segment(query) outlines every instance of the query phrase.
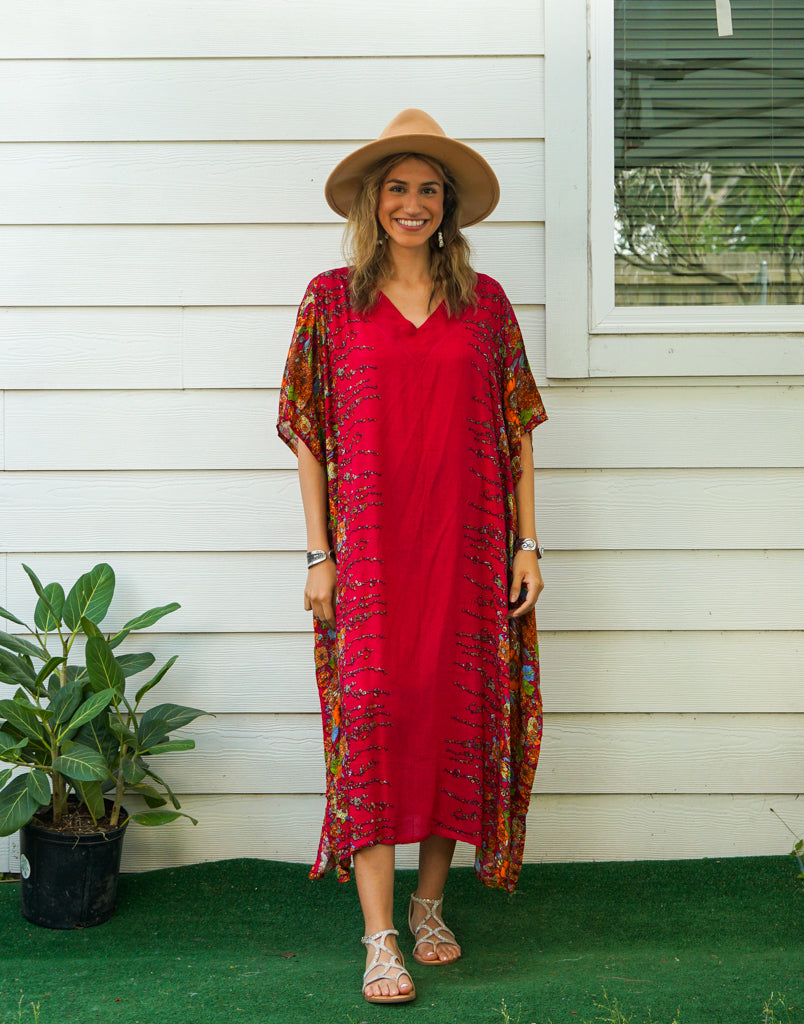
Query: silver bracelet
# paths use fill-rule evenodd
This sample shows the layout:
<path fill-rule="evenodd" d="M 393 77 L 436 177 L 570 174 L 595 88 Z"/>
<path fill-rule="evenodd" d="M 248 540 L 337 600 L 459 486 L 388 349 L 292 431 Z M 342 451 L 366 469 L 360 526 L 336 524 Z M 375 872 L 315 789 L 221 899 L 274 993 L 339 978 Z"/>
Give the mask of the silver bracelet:
<path fill-rule="evenodd" d="M 541 559 L 544 553 L 544 549 L 535 539 L 529 538 L 519 538 L 515 546 L 515 550 L 535 551 L 537 555 L 537 558 Z"/>
<path fill-rule="evenodd" d="M 315 565 L 319 564 L 325 561 L 329 558 L 335 559 L 335 554 L 332 549 L 328 553 L 323 550 L 317 549 L 306 552 L 307 566 L 308 569 Z"/>

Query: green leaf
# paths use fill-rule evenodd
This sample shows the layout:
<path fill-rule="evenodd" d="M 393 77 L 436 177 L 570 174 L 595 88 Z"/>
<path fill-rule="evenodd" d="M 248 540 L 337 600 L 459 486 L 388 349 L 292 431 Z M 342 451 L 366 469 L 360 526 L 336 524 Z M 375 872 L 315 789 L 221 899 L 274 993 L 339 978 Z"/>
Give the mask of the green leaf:
<path fill-rule="evenodd" d="M 137 736 L 133 731 L 125 726 L 120 724 L 119 720 L 113 716 L 109 716 L 107 723 L 108 730 L 119 740 L 130 744 L 135 747 L 137 743 Z"/>
<path fill-rule="evenodd" d="M 48 746 L 48 739 L 47 734 L 41 723 L 34 706 L 28 702 L 24 703 L 19 699 L 0 701 L 0 713 L 7 721 L 11 725 L 17 729 L 20 733 L 44 746 Z"/>
<path fill-rule="evenodd" d="M 8 759 L 11 756 L 16 755 L 24 749 L 28 742 L 26 738 L 17 739 L 0 730 L 0 760 Z"/>
<path fill-rule="evenodd" d="M 0 646 L 19 654 L 25 654 L 43 661 L 47 658 L 47 653 L 37 646 L 21 638 L 16 637 L 0 630 Z"/>
<path fill-rule="evenodd" d="M 152 746 L 145 752 L 150 755 L 156 755 L 178 751 L 187 751 L 195 748 L 195 741 L 191 739 L 183 739 L 181 740 L 172 740 Z"/>
<path fill-rule="evenodd" d="M 52 605 L 45 588 L 34 571 L 29 567 L 23 563 L 23 568 L 30 580 L 39 598 L 35 615 L 35 624 L 41 629 L 45 629 L 45 624 L 47 617 L 46 613 L 49 612 L 54 615 L 56 620 L 60 618 L 60 614 L 56 614 L 56 610 Z M 40 610 L 41 606 L 41 617 L 37 614 Z M 50 584 L 51 588 L 58 585 Z"/>
<path fill-rule="evenodd" d="M 89 681 L 88 674 L 84 666 L 68 665 L 66 671 L 66 681 L 77 681 L 83 684 Z"/>
<path fill-rule="evenodd" d="M 140 747 L 143 751 L 147 751 L 151 745 L 161 742 L 168 734 L 188 724 L 197 718 L 207 714 L 200 710 L 168 703 L 152 708 L 145 712 L 140 722 L 137 734 Z"/>
<path fill-rule="evenodd" d="M 10 654 L 0 648 L 0 678 L 11 685 L 20 685 L 28 689 L 36 686 L 36 674 L 31 665 L 22 657 Z"/>
<path fill-rule="evenodd" d="M 49 659 L 36 676 L 36 683 L 38 687 L 41 687 L 47 677 L 52 673 L 53 673 L 56 667 L 65 661 L 65 657 L 54 657 Z"/>
<path fill-rule="evenodd" d="M 64 619 L 69 628 L 74 631 L 79 627 L 82 617 L 86 617 L 96 624 L 102 622 L 112 601 L 115 585 L 115 577 L 111 566 L 105 563 L 99 563 L 90 572 L 83 575 L 77 580 L 67 597 L 64 607 Z"/>
<path fill-rule="evenodd" d="M 50 710 L 53 714 L 50 724 L 52 729 L 56 732 L 68 721 L 82 702 L 83 690 L 80 684 L 76 682 L 68 682 L 55 693 L 51 700 Z"/>
<path fill-rule="evenodd" d="M 77 743 L 71 743 L 65 746 L 65 753 L 54 759 L 53 764 L 53 769 L 68 778 L 80 782 L 99 781 L 108 777 L 108 768 L 105 760 L 99 752 Z"/>
<path fill-rule="evenodd" d="M 167 605 L 154 608 L 139 615 L 124 624 L 121 631 L 130 632 L 147 628 L 165 616 L 182 607 L 179 603 L 174 602 Z"/>
<path fill-rule="evenodd" d="M 117 696 L 123 696 L 125 689 L 125 677 L 123 672 L 106 640 L 101 637 L 91 636 L 86 642 L 86 661 L 90 684 L 93 690 L 98 691 L 111 688 Z"/>
<path fill-rule="evenodd" d="M 86 782 L 75 781 L 75 787 L 80 798 L 87 807 L 95 822 L 102 818 L 106 812 L 106 807 L 100 782 L 96 781 Z"/>
<path fill-rule="evenodd" d="M 13 769 L 9 768 L 0 770 L 0 789 L 5 786 L 11 777 L 13 773 Z"/>
<path fill-rule="evenodd" d="M 135 705 L 139 705 L 142 698 L 146 694 L 159 683 L 168 670 L 170 669 L 177 659 L 179 655 L 174 655 L 169 660 L 157 673 L 149 682 L 145 684 L 137 691 L 135 699 Z"/>
<path fill-rule="evenodd" d="M 128 785 L 135 786 L 139 784 L 146 776 L 147 767 L 140 758 L 133 759 L 127 756 L 122 762 L 121 767 L 124 780 Z"/>
<path fill-rule="evenodd" d="M 0 617 L 2 617 L 17 624 L 24 626 L 26 629 L 28 628 L 25 623 L 14 615 L 4 608 L 0 606 Z"/>
<path fill-rule="evenodd" d="M 81 621 L 81 626 L 86 636 L 91 637 L 101 637 L 102 633 L 98 626 L 91 620 L 85 616 L 82 616 Z"/>
<path fill-rule="evenodd" d="M 92 749 L 97 749 L 104 757 L 109 767 L 114 770 L 119 759 L 120 749 L 120 741 L 109 730 L 106 715 L 99 715 L 91 721 L 85 724 L 74 736 L 74 740 Z"/>
<path fill-rule="evenodd" d="M 179 818 L 187 818 L 196 826 L 198 821 L 186 814 L 173 811 L 148 811 L 146 812 L 141 812 L 131 815 L 129 819 L 145 826 L 154 827 L 169 823 Z"/>
<path fill-rule="evenodd" d="M 42 790 L 38 780 L 32 777 L 34 773 L 26 773 L 13 779 L 0 794 L 0 836 L 12 835 L 30 821 L 40 807 L 50 802 L 50 791 L 48 786 L 47 800 L 40 800 Z"/>
<path fill-rule="evenodd" d="M 45 632 L 49 632 L 56 629 L 60 626 L 64 603 L 64 591 L 60 584 L 52 583 L 45 586 L 35 609 L 34 620 L 37 627 Z"/>
<path fill-rule="evenodd" d="M 176 809 L 180 809 L 180 803 L 170 787 L 164 779 L 159 776 L 149 767 L 147 775 L 162 786 L 165 790 L 171 802 Z"/>
<path fill-rule="evenodd" d="M 127 678 L 137 674 L 150 667 L 156 660 L 154 655 L 148 652 L 125 654 L 118 657 L 117 661 L 121 668 L 125 677 Z"/>
<path fill-rule="evenodd" d="M 166 798 L 153 787 L 147 784 L 141 783 L 136 787 L 136 791 L 144 800 L 150 809 L 164 806 L 167 802 Z"/>
<path fill-rule="evenodd" d="M 40 806 L 44 806 L 50 802 L 51 794 L 50 781 L 47 775 L 43 772 L 37 769 L 33 769 L 29 775 L 29 788 L 34 798 L 38 802 Z"/>
<path fill-rule="evenodd" d="M 58 744 L 62 743 L 71 737 L 85 724 L 101 714 L 113 699 L 115 695 L 113 690 L 108 689 L 98 693 L 92 694 L 78 709 L 70 720 L 57 736 Z"/>

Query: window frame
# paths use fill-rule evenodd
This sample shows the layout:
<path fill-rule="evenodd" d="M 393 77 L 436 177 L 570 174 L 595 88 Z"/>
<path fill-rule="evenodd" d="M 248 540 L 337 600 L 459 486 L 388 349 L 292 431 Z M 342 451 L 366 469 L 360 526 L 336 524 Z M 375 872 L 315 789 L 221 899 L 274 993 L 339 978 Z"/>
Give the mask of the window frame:
<path fill-rule="evenodd" d="M 545 78 L 546 132 L 546 294 L 547 376 L 558 378 L 685 376 L 771 376 L 804 374 L 804 306 L 614 306 L 614 201 L 613 196 L 614 120 L 613 104 L 614 0 L 545 0 L 546 73 Z M 711 0 L 713 28 L 715 32 L 715 1 Z"/>

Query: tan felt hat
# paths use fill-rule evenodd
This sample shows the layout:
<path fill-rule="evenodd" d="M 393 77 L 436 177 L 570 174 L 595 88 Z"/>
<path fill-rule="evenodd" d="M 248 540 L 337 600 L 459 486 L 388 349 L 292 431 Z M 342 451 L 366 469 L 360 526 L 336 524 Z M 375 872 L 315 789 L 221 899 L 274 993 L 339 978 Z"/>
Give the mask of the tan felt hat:
<path fill-rule="evenodd" d="M 399 153 L 414 153 L 432 157 L 442 163 L 455 176 L 461 207 L 461 228 L 482 221 L 493 211 L 499 200 L 499 183 L 494 172 L 482 156 L 467 145 L 448 137 L 438 123 L 424 111 L 411 108 L 403 111 L 390 122 L 377 140 L 361 147 L 342 160 L 330 174 L 325 186 L 325 196 L 330 207 L 342 217 L 347 217 L 367 172 L 383 158 Z"/>

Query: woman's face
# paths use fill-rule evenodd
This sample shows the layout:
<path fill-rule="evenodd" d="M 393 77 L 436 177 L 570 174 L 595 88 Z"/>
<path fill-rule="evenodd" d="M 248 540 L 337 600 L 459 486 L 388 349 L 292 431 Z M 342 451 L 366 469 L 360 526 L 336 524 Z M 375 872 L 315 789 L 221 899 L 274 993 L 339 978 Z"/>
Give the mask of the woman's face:
<path fill-rule="evenodd" d="M 391 168 L 382 182 L 379 196 L 377 214 L 379 222 L 391 241 L 405 248 L 414 248 L 425 244 L 438 228 L 443 220 L 444 184 L 441 174 L 430 164 L 416 157 L 408 157 Z"/>

